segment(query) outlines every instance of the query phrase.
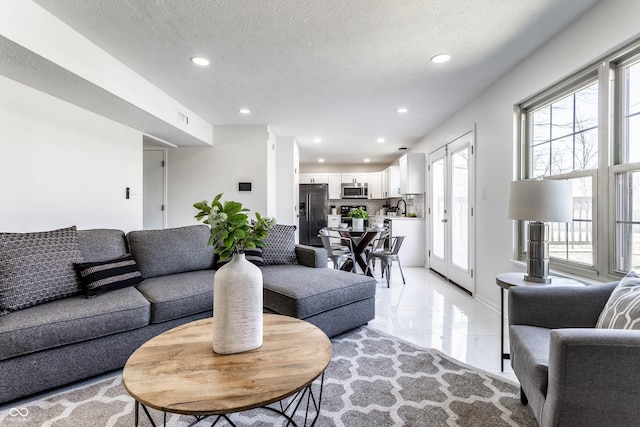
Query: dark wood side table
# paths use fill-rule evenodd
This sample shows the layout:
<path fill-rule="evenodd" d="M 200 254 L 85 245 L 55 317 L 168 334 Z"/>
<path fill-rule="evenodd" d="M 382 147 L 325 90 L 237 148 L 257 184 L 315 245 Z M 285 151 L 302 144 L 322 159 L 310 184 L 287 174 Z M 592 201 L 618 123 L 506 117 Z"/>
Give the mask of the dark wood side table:
<path fill-rule="evenodd" d="M 504 372 L 504 360 L 510 360 L 510 353 L 504 353 L 504 325 L 505 321 L 504 316 L 504 301 L 505 291 L 515 286 L 541 287 L 562 285 L 566 286 L 585 285 L 577 280 L 562 277 L 552 276 L 552 282 L 548 284 L 537 283 L 524 280 L 525 273 L 521 273 L 509 272 L 496 275 L 496 283 L 501 289 L 501 310 L 500 314 L 501 326 L 501 371 Z"/>

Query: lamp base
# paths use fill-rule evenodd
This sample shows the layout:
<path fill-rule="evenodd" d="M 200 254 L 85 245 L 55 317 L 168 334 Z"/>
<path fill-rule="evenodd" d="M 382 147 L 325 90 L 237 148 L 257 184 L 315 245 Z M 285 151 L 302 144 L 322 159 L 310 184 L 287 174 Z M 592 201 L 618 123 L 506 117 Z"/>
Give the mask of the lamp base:
<path fill-rule="evenodd" d="M 536 283 L 547 284 L 551 283 L 552 281 L 551 277 L 536 277 L 525 274 L 524 279 L 526 281 L 532 282 Z"/>
<path fill-rule="evenodd" d="M 527 273 L 524 277 L 524 280 L 537 283 L 547 284 L 552 282 L 549 276 L 549 258 L 548 225 L 542 222 L 536 221 L 530 221 L 528 229 L 529 233 L 528 250 Z"/>

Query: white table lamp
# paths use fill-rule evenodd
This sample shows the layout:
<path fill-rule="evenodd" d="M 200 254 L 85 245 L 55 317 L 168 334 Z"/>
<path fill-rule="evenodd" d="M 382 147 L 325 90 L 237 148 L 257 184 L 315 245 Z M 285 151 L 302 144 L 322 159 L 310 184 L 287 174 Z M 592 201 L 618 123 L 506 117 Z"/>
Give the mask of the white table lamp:
<path fill-rule="evenodd" d="M 527 273 L 524 278 L 528 281 L 539 283 L 552 283 L 549 274 L 549 256 L 548 227 L 547 222 L 570 222 L 573 218 L 573 203 L 572 182 L 564 180 L 523 180 L 511 182 L 509 190 L 507 217 L 510 219 L 530 221 L 528 231 L 529 236 L 528 245 L 528 252 Z"/>

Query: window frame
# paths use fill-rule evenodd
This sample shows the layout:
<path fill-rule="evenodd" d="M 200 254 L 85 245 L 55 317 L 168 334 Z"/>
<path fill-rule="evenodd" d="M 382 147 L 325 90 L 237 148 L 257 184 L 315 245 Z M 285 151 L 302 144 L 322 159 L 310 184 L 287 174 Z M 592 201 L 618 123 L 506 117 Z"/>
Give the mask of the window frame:
<path fill-rule="evenodd" d="M 563 179 L 583 177 L 587 175 L 593 176 L 593 203 L 592 207 L 593 241 L 593 265 L 589 266 L 576 262 L 554 258 L 550 258 L 550 269 L 599 281 L 618 280 L 626 273 L 617 269 L 617 255 L 616 175 L 621 172 L 640 170 L 640 162 L 622 164 L 626 129 L 624 105 L 626 93 L 624 74 L 625 68 L 640 63 L 640 39 L 639 39 L 540 91 L 516 105 L 514 109 L 516 134 L 516 168 L 515 179 L 527 179 L 532 172 L 530 120 L 531 113 L 581 89 L 594 82 L 598 82 L 598 160 L 596 169 L 580 170 L 561 174 L 544 176 L 544 179 Z M 525 221 L 518 221 L 517 226 L 515 255 L 518 260 L 527 261 Z"/>

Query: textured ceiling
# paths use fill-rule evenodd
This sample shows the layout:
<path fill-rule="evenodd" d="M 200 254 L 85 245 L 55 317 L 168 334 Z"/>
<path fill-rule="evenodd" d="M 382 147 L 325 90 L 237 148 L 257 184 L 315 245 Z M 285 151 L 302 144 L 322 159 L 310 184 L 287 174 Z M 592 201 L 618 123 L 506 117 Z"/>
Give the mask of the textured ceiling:
<path fill-rule="evenodd" d="M 293 136 L 300 142 L 301 162 L 314 162 L 321 156 L 329 163 L 361 163 L 366 156 L 374 163 L 388 164 L 399 155 L 398 147 L 411 145 L 594 4 L 598 0 L 223 0 L 219 1 L 198 0 L 34 0 L 38 4 L 213 125 L 266 124 L 279 136 Z M 448 64 L 430 64 L 429 57 L 446 51 L 454 57 Z M 199 69 L 188 61 L 193 54 L 210 58 L 211 66 Z M 250 115 L 242 116 L 236 111 L 243 106 L 252 110 Z M 400 116 L 395 109 L 405 105 L 410 112 Z M 385 137 L 386 143 L 376 144 L 377 137 Z M 323 138 L 320 144 L 312 142 L 315 137 Z"/>

